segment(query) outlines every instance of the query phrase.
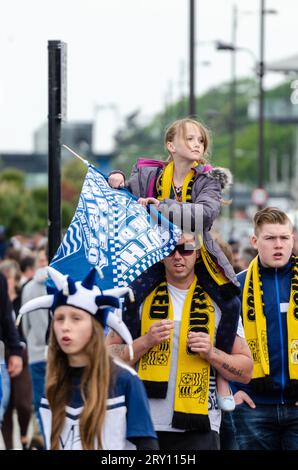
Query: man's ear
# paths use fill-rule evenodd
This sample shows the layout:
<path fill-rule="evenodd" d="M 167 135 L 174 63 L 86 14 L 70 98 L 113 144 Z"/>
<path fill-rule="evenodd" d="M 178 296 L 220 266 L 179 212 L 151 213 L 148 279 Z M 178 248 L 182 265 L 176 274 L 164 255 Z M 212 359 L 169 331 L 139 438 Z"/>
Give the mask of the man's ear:
<path fill-rule="evenodd" d="M 254 233 L 251 237 L 251 239 L 250 239 L 252 247 L 257 250 L 258 249 L 257 244 L 257 237 Z"/>

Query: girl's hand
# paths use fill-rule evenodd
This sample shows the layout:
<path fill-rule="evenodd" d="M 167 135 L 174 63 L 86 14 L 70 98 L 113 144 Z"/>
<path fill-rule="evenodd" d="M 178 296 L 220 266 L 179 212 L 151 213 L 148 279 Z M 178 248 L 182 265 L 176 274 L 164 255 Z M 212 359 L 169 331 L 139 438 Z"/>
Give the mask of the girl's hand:
<path fill-rule="evenodd" d="M 148 204 L 154 204 L 155 207 L 158 207 L 160 203 L 161 202 L 157 199 L 152 197 L 147 197 L 149 198 L 139 198 L 137 202 L 143 206 L 143 207 L 147 207 Z"/>
<path fill-rule="evenodd" d="M 256 408 L 256 406 L 254 402 L 249 395 L 245 392 L 241 390 L 240 390 L 234 394 L 234 395 L 235 404 L 238 405 L 244 403 L 245 403 L 251 408 Z"/>
<path fill-rule="evenodd" d="M 20 374 L 23 368 L 23 362 L 22 358 L 18 356 L 13 355 L 9 357 L 8 362 L 8 372 L 11 378 L 13 378 Z"/>
<path fill-rule="evenodd" d="M 110 175 L 108 179 L 108 182 L 111 187 L 115 189 L 123 188 L 124 186 L 124 178 L 122 174 L 120 173 L 114 173 Z"/>

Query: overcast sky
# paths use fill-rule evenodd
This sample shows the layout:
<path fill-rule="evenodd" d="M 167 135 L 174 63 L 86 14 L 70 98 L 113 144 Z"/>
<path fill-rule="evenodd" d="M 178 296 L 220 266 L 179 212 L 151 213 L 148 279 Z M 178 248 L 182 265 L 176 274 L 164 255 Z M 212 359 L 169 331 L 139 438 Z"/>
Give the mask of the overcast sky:
<path fill-rule="evenodd" d="M 151 116 L 162 109 L 165 103 L 176 99 L 183 93 L 187 94 L 189 0 L 0 0 L 0 151 L 33 151 L 33 131 L 47 120 L 47 40 L 65 40 L 68 48 L 68 120 L 93 120 L 96 106 L 103 107 L 113 105 L 118 112 L 113 114 L 122 117 L 140 108 L 144 116 Z M 197 66 L 196 91 L 200 93 L 210 87 L 230 79 L 230 53 L 216 52 L 210 42 L 219 39 L 229 42 L 231 38 L 233 3 L 238 6 L 238 23 L 237 42 L 239 46 L 250 48 L 258 57 L 259 25 L 259 0 L 196 0 L 196 33 L 197 45 L 196 56 Z M 266 60 L 271 61 L 287 57 L 298 53 L 297 36 L 298 0 L 266 0 L 266 8 L 279 10 L 277 15 L 266 15 Z M 242 76 L 253 74 L 253 58 L 248 54 L 238 52 L 237 57 L 237 75 Z M 270 86 L 282 77 L 268 73 L 266 84 Z M 201 64 L 209 60 L 209 66 Z"/>

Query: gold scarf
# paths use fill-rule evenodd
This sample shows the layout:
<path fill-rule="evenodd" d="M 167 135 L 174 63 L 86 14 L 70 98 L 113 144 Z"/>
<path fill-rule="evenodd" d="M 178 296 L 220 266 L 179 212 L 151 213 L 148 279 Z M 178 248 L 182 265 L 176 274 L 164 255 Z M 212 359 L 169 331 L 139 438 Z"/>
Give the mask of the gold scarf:
<path fill-rule="evenodd" d="M 196 276 L 187 294 L 182 314 L 179 339 L 178 362 L 175 391 L 173 426 L 184 429 L 195 427 L 194 429 L 209 429 L 208 406 L 210 371 L 210 366 L 208 362 L 197 354 L 192 352 L 187 346 L 187 336 L 190 331 L 202 331 L 209 334 L 213 344 L 215 323 L 214 307 L 210 298 L 202 289 Z M 172 329 L 170 339 L 150 349 L 141 359 L 138 374 L 145 384 L 149 398 L 165 398 L 170 372 L 173 335 Z M 146 299 L 143 306 L 141 324 L 141 335 L 146 334 L 152 324 L 163 319 L 174 319 L 172 303 L 168 291 L 167 284 L 164 280 Z"/>
<path fill-rule="evenodd" d="M 160 201 L 171 197 L 171 191 L 173 184 L 174 163 L 172 160 L 164 169 L 159 178 L 157 182 L 157 197 Z M 223 273 L 217 264 L 212 258 L 205 247 L 200 236 L 200 251 L 202 259 L 207 270 L 209 274 L 218 285 L 223 285 L 228 283 L 229 281 Z M 184 181 L 182 188 L 182 202 L 192 202 L 192 187 L 194 182 L 195 176 L 195 172 L 192 168 L 187 175 Z M 193 166 L 197 166 L 196 162 Z M 176 194 L 174 189 L 174 194 Z"/>
<path fill-rule="evenodd" d="M 171 197 L 171 192 L 173 185 L 174 162 L 172 161 L 166 165 L 166 166 L 163 170 L 160 177 L 157 182 L 157 199 L 162 200 L 166 199 Z M 194 180 L 195 172 L 192 168 L 187 175 L 184 181 L 182 188 L 182 202 L 192 202 L 192 187 Z M 196 166 L 196 164 L 193 165 Z"/>
<path fill-rule="evenodd" d="M 270 375 L 270 368 L 268 348 L 266 319 L 263 308 L 263 295 L 262 284 L 259 271 L 258 256 L 249 264 L 243 291 L 243 302 L 242 306 L 243 314 L 243 322 L 247 341 L 251 351 L 254 363 L 253 379 L 263 378 Z M 287 314 L 288 348 L 288 353 L 289 375 L 290 379 L 298 380 L 298 271 L 297 258 L 294 258 L 289 306 Z"/>

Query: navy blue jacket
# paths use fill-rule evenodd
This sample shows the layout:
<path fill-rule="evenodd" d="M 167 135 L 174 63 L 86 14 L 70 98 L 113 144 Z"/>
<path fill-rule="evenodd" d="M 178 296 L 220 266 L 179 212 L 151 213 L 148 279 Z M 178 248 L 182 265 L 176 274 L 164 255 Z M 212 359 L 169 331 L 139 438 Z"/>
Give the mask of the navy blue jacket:
<path fill-rule="evenodd" d="M 264 296 L 264 309 L 266 318 L 268 347 L 270 368 L 270 375 L 274 381 L 274 391 L 269 395 L 255 394 L 249 385 L 233 383 L 232 388 L 234 393 L 238 390 L 243 390 L 249 394 L 256 404 L 275 404 L 294 403 L 284 397 L 284 393 L 289 383 L 288 360 L 287 311 L 290 297 L 291 279 L 291 260 L 284 267 L 276 269 L 260 267 L 260 272 Z M 240 283 L 242 294 L 247 270 L 238 274 L 238 279 Z"/>
<path fill-rule="evenodd" d="M 19 335 L 13 320 L 12 313 L 12 306 L 8 297 L 7 286 L 7 282 L 5 277 L 0 273 L 0 342 L 3 342 L 8 349 L 8 356 L 15 355 L 21 356 L 22 352 L 22 347 L 20 343 Z"/>

